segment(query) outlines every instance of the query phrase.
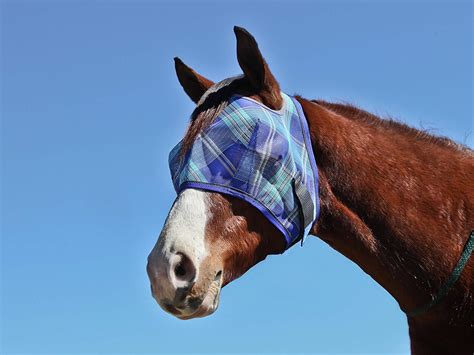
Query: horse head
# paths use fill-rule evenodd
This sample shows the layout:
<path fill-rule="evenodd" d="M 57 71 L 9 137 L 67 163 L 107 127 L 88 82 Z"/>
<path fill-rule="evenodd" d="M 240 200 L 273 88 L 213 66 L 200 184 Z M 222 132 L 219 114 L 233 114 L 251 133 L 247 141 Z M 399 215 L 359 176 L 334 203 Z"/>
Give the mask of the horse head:
<path fill-rule="evenodd" d="M 281 233 L 259 210 L 243 200 L 223 193 L 191 188 L 187 188 L 179 193 L 170 211 L 158 240 L 148 258 L 147 270 L 151 284 L 152 295 L 163 309 L 181 319 L 187 319 L 206 316 L 217 310 L 221 288 L 240 276 L 257 263 L 265 259 L 267 255 L 282 253 L 287 245 Z M 191 117 L 191 122 L 183 140 L 181 149 L 185 151 L 192 145 L 195 138 L 227 104 L 230 97 L 235 94 L 249 97 L 274 110 L 279 110 L 283 104 L 279 86 L 262 55 L 253 36 L 243 29 L 235 26 L 234 30 L 237 41 L 237 59 L 244 74 L 215 84 L 184 64 L 180 59 L 175 58 L 175 66 L 179 81 L 187 94 L 197 105 Z"/>

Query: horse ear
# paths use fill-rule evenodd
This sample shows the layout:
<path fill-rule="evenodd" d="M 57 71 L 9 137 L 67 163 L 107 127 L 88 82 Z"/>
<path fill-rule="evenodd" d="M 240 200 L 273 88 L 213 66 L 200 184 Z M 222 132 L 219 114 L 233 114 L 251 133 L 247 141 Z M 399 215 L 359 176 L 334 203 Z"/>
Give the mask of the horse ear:
<path fill-rule="evenodd" d="M 240 66 L 245 76 L 253 87 L 263 99 L 265 104 L 275 109 L 281 109 L 282 101 L 279 84 L 274 77 L 269 68 L 258 47 L 258 45 L 254 37 L 245 29 L 234 25 L 234 31 L 237 41 L 237 58 Z"/>
<path fill-rule="evenodd" d="M 175 68 L 178 79 L 181 85 L 188 96 L 196 103 L 199 101 L 202 96 L 207 90 L 210 87 L 214 84 L 213 82 L 195 72 L 193 69 L 187 66 L 177 57 L 174 58 L 175 64 Z"/>

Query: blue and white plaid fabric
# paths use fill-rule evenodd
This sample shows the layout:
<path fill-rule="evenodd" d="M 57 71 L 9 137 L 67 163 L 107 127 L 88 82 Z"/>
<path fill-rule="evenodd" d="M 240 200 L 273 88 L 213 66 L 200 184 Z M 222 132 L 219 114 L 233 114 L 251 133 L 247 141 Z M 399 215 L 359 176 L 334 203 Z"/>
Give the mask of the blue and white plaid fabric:
<path fill-rule="evenodd" d="M 180 157 L 181 142 L 170 152 L 169 163 L 174 186 L 178 193 L 187 188 L 195 188 L 223 193 L 243 199 L 255 207 L 282 232 L 289 247 L 299 240 L 303 241 L 319 214 L 318 175 L 307 124 L 303 111 L 298 101 L 292 97 L 282 93 L 284 104 L 279 111 L 272 110 L 252 99 L 240 96 L 232 96 L 229 103 L 208 128 L 199 134 L 190 150 Z"/>

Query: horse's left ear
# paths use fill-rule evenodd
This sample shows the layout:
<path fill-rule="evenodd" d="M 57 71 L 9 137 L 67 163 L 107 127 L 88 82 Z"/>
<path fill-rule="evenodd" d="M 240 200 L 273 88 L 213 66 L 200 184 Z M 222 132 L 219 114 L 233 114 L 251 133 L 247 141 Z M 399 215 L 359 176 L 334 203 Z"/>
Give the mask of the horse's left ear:
<path fill-rule="evenodd" d="M 282 101 L 279 84 L 274 77 L 269 68 L 258 47 L 258 45 L 254 37 L 245 29 L 234 25 L 234 30 L 237 41 L 237 58 L 240 66 L 245 76 L 249 81 L 252 87 L 262 99 L 266 105 L 274 109 L 279 109 L 282 105 Z"/>

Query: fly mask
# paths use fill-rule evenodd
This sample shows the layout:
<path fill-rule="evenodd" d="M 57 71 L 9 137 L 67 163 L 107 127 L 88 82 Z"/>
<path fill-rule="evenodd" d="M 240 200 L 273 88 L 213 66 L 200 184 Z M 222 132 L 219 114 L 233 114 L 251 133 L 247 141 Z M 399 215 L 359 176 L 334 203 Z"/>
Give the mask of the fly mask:
<path fill-rule="evenodd" d="M 283 104 L 281 110 L 273 110 L 250 98 L 236 95 L 231 97 L 227 106 L 218 114 L 209 127 L 200 132 L 190 149 L 182 154 L 182 140 L 170 151 L 169 162 L 173 183 L 177 194 L 188 187 L 227 194 L 244 200 L 256 208 L 283 234 L 288 248 L 301 239 L 302 244 L 319 215 L 318 178 L 317 168 L 310 139 L 308 125 L 301 106 L 295 98 L 282 93 Z"/>

